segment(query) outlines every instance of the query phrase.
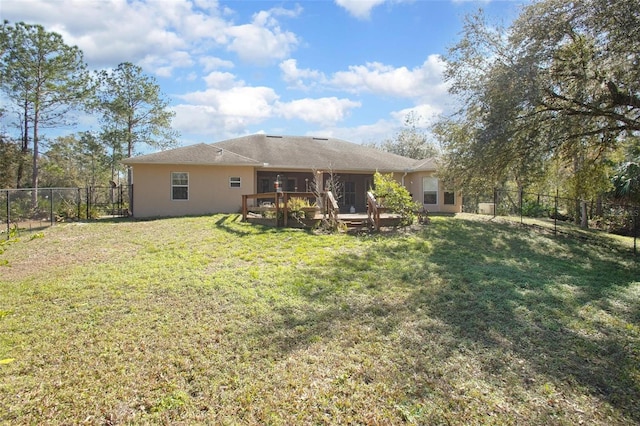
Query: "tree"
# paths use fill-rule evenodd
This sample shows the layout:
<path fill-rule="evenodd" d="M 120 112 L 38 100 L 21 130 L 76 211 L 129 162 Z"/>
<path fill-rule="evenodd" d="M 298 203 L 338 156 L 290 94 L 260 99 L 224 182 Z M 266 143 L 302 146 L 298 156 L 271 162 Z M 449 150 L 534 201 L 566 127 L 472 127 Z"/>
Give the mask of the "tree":
<path fill-rule="evenodd" d="M 53 187 L 83 187 L 101 185 L 107 185 L 111 177 L 111 161 L 103 144 L 91 132 L 84 132 L 77 135 L 70 135 L 56 138 L 51 144 L 47 152 L 43 154 L 42 165 L 42 182 Z"/>
<path fill-rule="evenodd" d="M 613 198 L 619 201 L 636 203 L 640 205 L 640 145 L 636 141 L 627 147 L 624 153 L 624 159 L 618 165 L 612 177 L 613 193 Z"/>
<path fill-rule="evenodd" d="M 151 147 L 164 149 L 176 143 L 177 133 L 171 129 L 171 121 L 175 113 L 169 110 L 169 103 L 164 98 L 156 81 L 151 77 L 144 75 L 141 68 L 128 62 L 119 64 L 115 70 L 98 72 L 99 88 L 96 106 L 102 113 L 103 139 L 110 141 L 114 158 L 121 152 L 125 152 L 127 158 L 133 156 L 135 147 L 141 143 Z M 131 184 L 131 175 L 129 174 L 128 183 Z"/>
<path fill-rule="evenodd" d="M 14 186 L 16 182 L 15 170 L 16 170 L 15 166 L 18 162 L 20 152 L 17 144 L 9 139 L 6 135 L 0 133 L 0 188 L 10 188 Z"/>
<path fill-rule="evenodd" d="M 434 144 L 429 141 L 426 133 L 418 128 L 418 124 L 420 120 L 420 116 L 413 111 L 405 116 L 404 124 L 404 128 L 397 133 L 393 138 L 386 140 L 380 144 L 373 144 L 373 147 L 392 153 L 414 159 L 423 159 L 433 157 L 437 155 L 438 151 Z"/>
<path fill-rule="evenodd" d="M 640 130 L 640 70 L 637 66 L 640 54 L 640 0 L 586 0 L 582 2 L 563 0 L 543 0 L 527 6 L 508 30 L 488 23 L 482 13 L 467 18 L 462 39 L 447 53 L 445 78 L 451 83 L 451 92 L 459 96 L 465 105 L 456 117 L 438 123 L 436 132 L 445 149 L 444 163 L 446 168 L 457 171 L 458 179 L 466 182 L 484 180 L 498 185 L 506 179 L 515 180 L 521 184 L 541 177 L 548 161 L 559 161 L 566 165 L 574 165 L 574 173 L 580 182 L 601 182 L 602 164 L 627 138 Z"/>
<path fill-rule="evenodd" d="M 76 47 L 67 46 L 59 34 L 45 31 L 42 26 L 26 24 L 21 22 L 11 26 L 5 21 L 0 30 L 0 88 L 7 95 L 20 119 L 22 135 L 22 153 L 27 153 L 30 141 L 33 161 L 31 185 L 34 189 L 32 201 L 36 204 L 39 172 L 38 163 L 40 153 L 40 129 L 48 127 L 54 127 L 67 124 L 72 110 L 81 106 L 91 93 L 91 85 L 81 51 Z M 22 163 L 18 173 L 18 184 L 21 184 Z"/>

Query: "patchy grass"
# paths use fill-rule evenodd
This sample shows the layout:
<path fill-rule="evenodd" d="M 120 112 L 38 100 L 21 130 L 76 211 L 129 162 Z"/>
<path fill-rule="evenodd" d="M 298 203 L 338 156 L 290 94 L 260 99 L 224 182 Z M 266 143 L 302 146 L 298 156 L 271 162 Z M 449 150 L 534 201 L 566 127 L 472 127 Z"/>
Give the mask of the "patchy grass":
<path fill-rule="evenodd" d="M 640 265 L 627 253 L 587 241 L 547 235 L 501 223 L 434 217 L 430 226 L 414 232 L 385 235 L 316 235 L 300 230 L 277 230 L 240 223 L 237 215 L 59 225 L 5 247 L 0 268 L 0 422 L 8 424 L 145 424 L 149 423 L 284 424 L 638 424 L 640 418 Z"/>

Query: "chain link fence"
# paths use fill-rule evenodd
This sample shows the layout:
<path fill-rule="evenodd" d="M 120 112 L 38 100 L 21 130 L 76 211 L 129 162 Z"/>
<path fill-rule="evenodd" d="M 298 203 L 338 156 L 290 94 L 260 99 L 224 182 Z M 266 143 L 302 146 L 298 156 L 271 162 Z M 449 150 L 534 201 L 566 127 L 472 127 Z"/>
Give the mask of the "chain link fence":
<path fill-rule="evenodd" d="M 0 229 L 0 233 L 7 233 L 7 239 L 12 231 L 31 230 L 54 225 L 58 222 L 80 220 L 97 219 L 107 217 L 127 217 L 130 212 L 129 203 L 132 186 L 124 185 L 117 186 L 94 186 L 82 188 L 74 188 L 4 189 L 0 190 L 0 221 L 4 226 Z"/>
<path fill-rule="evenodd" d="M 600 200 L 581 200 L 562 197 L 557 194 L 553 195 L 496 189 L 481 196 L 477 196 L 466 201 L 464 210 L 494 216 L 502 216 L 519 217 L 521 223 L 525 224 L 525 218 L 547 219 L 556 235 L 560 231 L 558 227 L 566 223 L 573 223 L 584 229 L 595 229 L 618 235 L 633 237 L 633 252 L 637 255 L 637 241 L 640 234 L 640 206 L 629 203 Z"/>

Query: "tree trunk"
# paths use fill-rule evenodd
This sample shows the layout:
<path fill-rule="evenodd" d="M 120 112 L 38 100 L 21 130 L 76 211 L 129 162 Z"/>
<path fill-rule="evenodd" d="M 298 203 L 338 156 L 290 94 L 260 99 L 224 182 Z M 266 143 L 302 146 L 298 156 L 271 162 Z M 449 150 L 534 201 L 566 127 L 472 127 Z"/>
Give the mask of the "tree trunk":
<path fill-rule="evenodd" d="M 587 206 L 587 205 L 586 201 L 582 201 L 580 202 L 581 212 L 581 220 L 580 224 L 581 228 L 586 229 L 588 228 Z"/>
<path fill-rule="evenodd" d="M 33 152 L 32 189 L 33 187 L 32 196 L 32 206 L 34 209 L 37 208 L 38 194 L 38 180 L 39 176 L 38 169 L 38 159 L 39 151 L 38 134 L 38 130 L 39 110 L 37 102 L 34 109 L 33 136 Z"/>
<path fill-rule="evenodd" d="M 24 105 L 24 125 L 18 167 L 16 179 L 16 188 L 21 188 L 24 172 L 24 164 L 28 151 L 29 130 L 28 111 L 28 102 L 25 98 Z"/>

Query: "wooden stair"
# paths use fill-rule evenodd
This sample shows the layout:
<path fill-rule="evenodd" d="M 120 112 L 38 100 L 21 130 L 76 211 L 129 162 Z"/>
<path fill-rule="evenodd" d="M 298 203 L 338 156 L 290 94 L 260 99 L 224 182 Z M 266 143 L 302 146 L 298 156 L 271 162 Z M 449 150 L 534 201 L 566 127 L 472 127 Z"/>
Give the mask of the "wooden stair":
<path fill-rule="evenodd" d="M 339 221 L 346 226 L 347 230 L 362 230 L 369 229 L 368 221 L 366 218 L 362 219 L 358 218 L 344 218 L 346 219 L 339 218 Z"/>

